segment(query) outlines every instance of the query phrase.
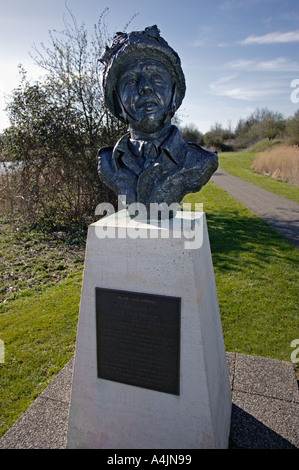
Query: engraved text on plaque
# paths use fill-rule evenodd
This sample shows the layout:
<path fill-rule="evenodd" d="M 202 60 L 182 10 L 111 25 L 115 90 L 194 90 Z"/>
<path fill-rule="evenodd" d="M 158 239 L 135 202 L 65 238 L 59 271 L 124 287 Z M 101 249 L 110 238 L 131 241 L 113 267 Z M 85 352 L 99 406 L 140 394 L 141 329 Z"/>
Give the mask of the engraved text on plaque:
<path fill-rule="evenodd" d="M 96 309 L 98 377 L 105 379 L 172 394 L 179 395 L 180 335 L 180 298 L 108 289 L 96 288 Z"/>

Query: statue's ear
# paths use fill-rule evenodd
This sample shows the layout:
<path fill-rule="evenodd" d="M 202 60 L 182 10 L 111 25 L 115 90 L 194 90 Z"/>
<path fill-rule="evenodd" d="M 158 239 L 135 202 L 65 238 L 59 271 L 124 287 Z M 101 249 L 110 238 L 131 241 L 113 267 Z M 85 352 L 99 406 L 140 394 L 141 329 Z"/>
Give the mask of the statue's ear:
<path fill-rule="evenodd" d="M 177 97 L 177 83 L 175 82 L 173 86 L 172 97 L 171 102 L 170 102 L 166 112 L 164 123 L 165 123 L 174 116 L 175 113 L 177 109 L 177 101 L 176 103 Z"/>
<path fill-rule="evenodd" d="M 117 89 L 114 89 L 113 92 L 113 97 L 115 113 L 118 118 L 123 122 L 126 122 L 125 114 L 120 97 L 118 92 Z"/>
<path fill-rule="evenodd" d="M 171 116 L 173 117 L 177 109 L 177 84 L 176 81 L 173 87 L 173 92 L 171 104 Z"/>

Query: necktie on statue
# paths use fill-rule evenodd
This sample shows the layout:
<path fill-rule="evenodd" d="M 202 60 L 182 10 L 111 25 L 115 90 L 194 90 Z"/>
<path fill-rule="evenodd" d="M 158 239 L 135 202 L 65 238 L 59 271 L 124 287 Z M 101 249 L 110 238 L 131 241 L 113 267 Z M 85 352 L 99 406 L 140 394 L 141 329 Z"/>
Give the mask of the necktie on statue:
<path fill-rule="evenodd" d="M 156 146 L 151 142 L 144 142 L 143 147 L 143 155 L 145 160 L 144 165 L 144 169 L 146 169 L 150 167 L 153 163 L 157 157 L 158 152 L 157 151 Z"/>

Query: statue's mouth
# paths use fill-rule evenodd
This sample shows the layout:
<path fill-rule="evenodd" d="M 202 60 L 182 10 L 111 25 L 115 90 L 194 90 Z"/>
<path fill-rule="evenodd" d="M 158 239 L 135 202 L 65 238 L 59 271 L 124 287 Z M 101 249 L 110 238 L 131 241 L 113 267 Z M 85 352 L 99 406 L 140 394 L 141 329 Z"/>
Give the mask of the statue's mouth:
<path fill-rule="evenodd" d="M 137 103 L 136 108 L 139 109 L 144 108 L 149 110 L 159 105 L 158 104 L 156 101 L 155 101 L 151 99 L 149 100 L 141 100 Z"/>

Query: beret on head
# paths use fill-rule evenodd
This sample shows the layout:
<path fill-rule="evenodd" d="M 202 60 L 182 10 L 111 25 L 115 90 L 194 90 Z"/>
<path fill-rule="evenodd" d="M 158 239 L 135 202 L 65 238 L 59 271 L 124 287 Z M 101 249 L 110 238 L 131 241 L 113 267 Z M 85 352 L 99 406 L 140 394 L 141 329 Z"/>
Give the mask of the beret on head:
<path fill-rule="evenodd" d="M 118 79 L 122 71 L 135 60 L 150 58 L 162 62 L 168 69 L 176 86 L 176 109 L 178 109 L 184 97 L 186 89 L 185 78 L 182 70 L 179 56 L 160 35 L 159 29 L 155 26 L 148 27 L 143 31 L 134 31 L 130 33 L 116 33 L 113 41 L 110 47 L 106 46 L 106 49 L 101 56 L 99 60 L 104 66 L 103 75 L 103 85 L 105 101 L 108 108 L 115 116 L 119 117 L 117 102 L 115 98 L 115 91 Z"/>

